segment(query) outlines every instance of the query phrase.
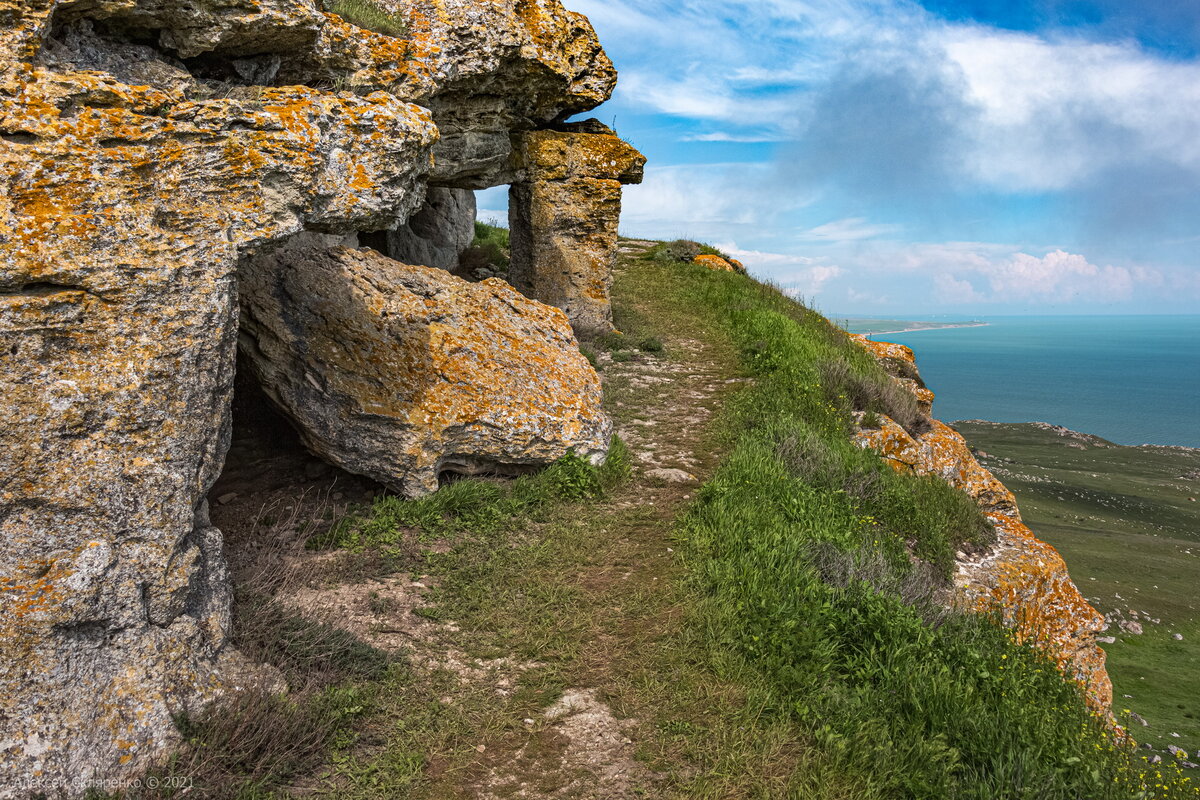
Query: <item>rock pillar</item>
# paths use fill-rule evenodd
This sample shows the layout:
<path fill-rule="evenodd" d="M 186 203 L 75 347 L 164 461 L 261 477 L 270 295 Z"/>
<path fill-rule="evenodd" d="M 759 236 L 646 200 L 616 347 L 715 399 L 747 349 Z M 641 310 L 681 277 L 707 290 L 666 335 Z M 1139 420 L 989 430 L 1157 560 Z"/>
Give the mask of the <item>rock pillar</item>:
<path fill-rule="evenodd" d="M 588 337 L 613 331 L 610 292 L 621 206 L 622 184 L 641 183 L 645 157 L 603 125 L 593 120 L 556 129 L 516 134 L 513 141 L 519 179 L 510 189 L 511 279 L 516 287 L 531 297 L 565 310 L 578 336 Z"/>

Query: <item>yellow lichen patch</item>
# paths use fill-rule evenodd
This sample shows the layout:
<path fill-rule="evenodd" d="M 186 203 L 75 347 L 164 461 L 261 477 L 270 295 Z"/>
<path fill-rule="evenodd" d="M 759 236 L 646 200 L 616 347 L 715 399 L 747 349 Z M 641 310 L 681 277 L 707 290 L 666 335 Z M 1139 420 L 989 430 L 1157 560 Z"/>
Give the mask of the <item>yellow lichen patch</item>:
<path fill-rule="evenodd" d="M 733 264 L 719 256 L 707 254 L 703 254 L 695 257 L 694 262 L 711 270 L 733 272 L 737 271 Z"/>

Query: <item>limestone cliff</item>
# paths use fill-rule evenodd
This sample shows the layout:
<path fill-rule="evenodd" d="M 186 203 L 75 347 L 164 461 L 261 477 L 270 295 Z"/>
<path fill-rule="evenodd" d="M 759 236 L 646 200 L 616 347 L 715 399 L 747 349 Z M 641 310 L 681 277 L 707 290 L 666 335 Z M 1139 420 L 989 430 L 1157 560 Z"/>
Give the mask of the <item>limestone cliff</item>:
<path fill-rule="evenodd" d="M 0 349 L 0 796 L 80 794 L 91 781 L 133 775 L 174 744 L 172 715 L 242 686 L 251 673 L 228 645 L 230 596 L 220 533 L 209 524 L 205 497 L 221 469 L 228 442 L 238 324 L 266 389 L 317 451 L 409 494 L 431 490 L 441 470 L 545 463 L 573 448 L 602 458 L 608 437 L 594 373 L 577 352 L 563 315 L 536 300 L 572 307 L 570 294 L 525 299 L 494 285 L 479 285 L 335 248 L 373 234 L 387 254 L 445 267 L 462 248 L 474 209 L 468 189 L 541 180 L 526 174 L 512 142 L 606 100 L 617 77 L 586 19 L 551 0 L 410 0 L 389 5 L 408 30 L 401 38 L 373 33 L 320 9 L 313 0 L 0 0 Z M 521 362 L 505 349 L 520 339 L 560 364 L 524 386 L 538 395 L 519 411 L 488 399 L 499 366 Z M 437 333 L 439 317 L 479 314 L 471 347 Z M 355 323 L 364 335 L 346 342 L 327 335 L 316 353 L 302 340 L 324 326 Z M 296 237 L 329 243 L 328 252 L 290 263 L 276 257 Z M 395 457 L 375 434 L 425 414 L 423 423 L 400 425 L 411 460 Z M 615 185 L 637 179 L 633 154 L 595 177 Z M 570 145 L 585 154 L 617 140 L 595 132 Z M 587 283 L 612 255 L 590 242 Z M 408 406 L 373 407 L 370 393 L 380 385 Z M 537 228 L 531 235 L 562 242 L 583 234 Z M 347 423 L 335 438 L 318 423 L 332 413 Z M 426 360 L 421 368 L 401 368 L 398 353 L 412 351 Z M 588 242 L 615 240 L 615 214 L 604 234 Z M 608 301 L 592 292 L 589 308 Z"/>
<path fill-rule="evenodd" d="M 879 428 L 861 428 L 856 437 L 861 446 L 873 448 L 897 470 L 937 476 L 974 498 L 996 529 L 997 542 L 985 553 L 959 553 L 954 584 L 954 601 L 960 606 L 977 612 L 998 614 L 1005 625 L 1013 629 L 1019 641 L 1031 642 L 1046 651 L 1064 672 L 1078 681 L 1085 689 L 1090 705 L 1101 714 L 1110 714 L 1113 688 L 1105 667 L 1105 653 L 1096 643 L 1096 634 L 1106 628 L 1105 618 L 1086 601 L 1068 574 L 1066 564 L 1054 548 L 1039 539 L 1023 524 L 1014 495 L 978 462 L 960 433 L 934 419 L 930 431 L 914 437 L 889 418 L 883 416 Z M 904 346 L 856 337 L 899 382 L 915 394 L 923 410 L 930 413 L 934 397 L 920 379 L 912 350 Z"/>

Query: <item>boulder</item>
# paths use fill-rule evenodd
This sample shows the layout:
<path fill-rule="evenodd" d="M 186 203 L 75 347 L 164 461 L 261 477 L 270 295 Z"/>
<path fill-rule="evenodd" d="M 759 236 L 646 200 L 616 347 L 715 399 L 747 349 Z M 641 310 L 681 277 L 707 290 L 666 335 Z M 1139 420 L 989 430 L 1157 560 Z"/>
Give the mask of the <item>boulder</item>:
<path fill-rule="evenodd" d="M 613 268 L 616 263 L 622 184 L 641 182 L 645 157 L 595 120 L 555 131 L 547 130 L 518 135 L 515 159 L 521 177 L 510 189 L 511 281 L 529 296 L 565 310 L 579 336 L 590 337 L 614 331 L 610 295 Z"/>
<path fill-rule="evenodd" d="M 349 471 L 368 476 L 411 498 L 437 490 L 442 473 L 518 472 L 551 462 L 570 452 L 596 462 L 605 456 L 613 428 L 602 408 L 600 379 L 581 352 L 563 312 L 527 298 L 499 279 L 470 284 L 442 270 L 401 264 L 372 251 L 333 246 L 323 237 L 304 236 L 243 263 L 239 281 L 243 310 L 242 345 L 265 392 L 295 423 L 309 449 Z"/>
<path fill-rule="evenodd" d="M 720 271 L 735 272 L 744 274 L 746 271 L 744 266 L 741 262 L 734 259 L 728 259 L 721 256 L 709 254 L 702 254 L 697 256 L 693 259 L 693 263 L 703 266 L 711 270 Z"/>

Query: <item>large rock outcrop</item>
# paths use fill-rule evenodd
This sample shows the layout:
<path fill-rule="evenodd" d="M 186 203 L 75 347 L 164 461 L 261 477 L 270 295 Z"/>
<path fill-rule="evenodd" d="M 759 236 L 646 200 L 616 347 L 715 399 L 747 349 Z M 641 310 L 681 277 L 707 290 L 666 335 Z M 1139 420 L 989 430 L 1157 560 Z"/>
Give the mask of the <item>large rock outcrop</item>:
<path fill-rule="evenodd" d="M 478 189 L 508 184 L 514 180 L 511 138 L 513 131 L 532 130 L 592 108 L 610 98 L 618 77 L 585 16 L 564 10 L 557 0 L 409 0 L 385 3 L 407 22 L 408 32 L 402 39 L 371 33 L 330 15 L 313 48 L 286 55 L 279 79 L 299 83 L 325 82 L 331 86 L 344 86 L 360 93 L 381 89 L 430 109 L 441 133 L 430 178 L 434 185 Z"/>
<path fill-rule="evenodd" d="M 411 23 L 407 42 L 370 33 L 317 9 L 313 0 L 0 0 L 0 165 L 7 182 L 0 199 L 0 796 L 79 794 L 93 781 L 134 775 L 177 741 L 172 715 L 239 686 L 246 672 L 229 645 L 229 591 L 218 532 L 209 525 L 204 498 L 220 471 L 226 449 L 239 317 L 238 273 L 255 255 L 306 231 L 335 235 L 395 229 L 424 205 L 429 185 L 464 188 L 502 183 L 513 177 L 511 137 L 607 99 L 616 76 L 585 20 L 552 1 L 415 0 L 395 6 Z M 531 339 L 566 347 L 560 316 L 484 285 L 478 305 L 509 303 Z M 446 434 L 441 466 L 455 459 L 472 468 L 471 437 Z M 579 439 L 588 454 L 600 452 L 603 425 L 585 417 Z M 422 296 L 432 325 L 443 294 Z M 500 460 L 538 460 L 518 444 Z M 431 489 L 437 460 L 411 485 Z M 467 297 L 456 287 L 446 312 Z M 431 398 L 452 405 L 450 387 Z M 586 379 L 561 388 L 588 392 Z"/>
<path fill-rule="evenodd" d="M 929 430 L 915 438 L 893 421 L 883 416 L 880 428 L 862 428 L 857 434 L 858 443 L 875 450 L 896 469 L 939 477 L 974 498 L 995 526 L 996 542 L 987 552 L 959 554 L 954 584 L 956 604 L 981 613 L 996 613 L 1021 641 L 1031 642 L 1046 652 L 1063 671 L 1084 686 L 1089 703 L 1097 712 L 1107 715 L 1111 712 L 1112 684 L 1105 668 L 1105 653 L 1096 643 L 1096 635 L 1107 627 L 1103 616 L 1088 603 L 1069 576 L 1065 562 L 1053 547 L 1041 541 L 1023 523 L 1013 494 L 977 461 L 960 433 L 934 419 Z M 901 345 L 871 341 L 858 336 L 858 341 L 872 353 L 896 380 L 913 392 L 926 412 L 932 407 L 933 395 L 920 380 L 912 350 Z"/>
<path fill-rule="evenodd" d="M 244 348 L 266 393 L 297 425 L 310 450 L 350 471 L 371 477 L 410 497 L 436 490 L 441 473 L 504 472 L 554 461 L 572 451 L 580 457 L 599 459 L 606 453 L 613 426 L 603 410 L 600 380 L 580 351 L 564 313 L 529 299 L 498 279 L 469 284 L 443 270 L 404 265 L 372 251 L 329 246 L 318 237 L 306 236 L 248 261 L 241 273 Z"/>
<path fill-rule="evenodd" d="M 580 336 L 593 336 L 613 331 L 610 295 L 612 272 L 618 255 L 616 250 L 623 184 L 641 183 L 645 157 L 595 120 L 558 130 L 542 130 L 518 135 L 515 160 L 520 177 L 511 187 L 509 210 L 512 255 L 510 273 L 512 282 L 532 297 L 564 309 Z"/>

